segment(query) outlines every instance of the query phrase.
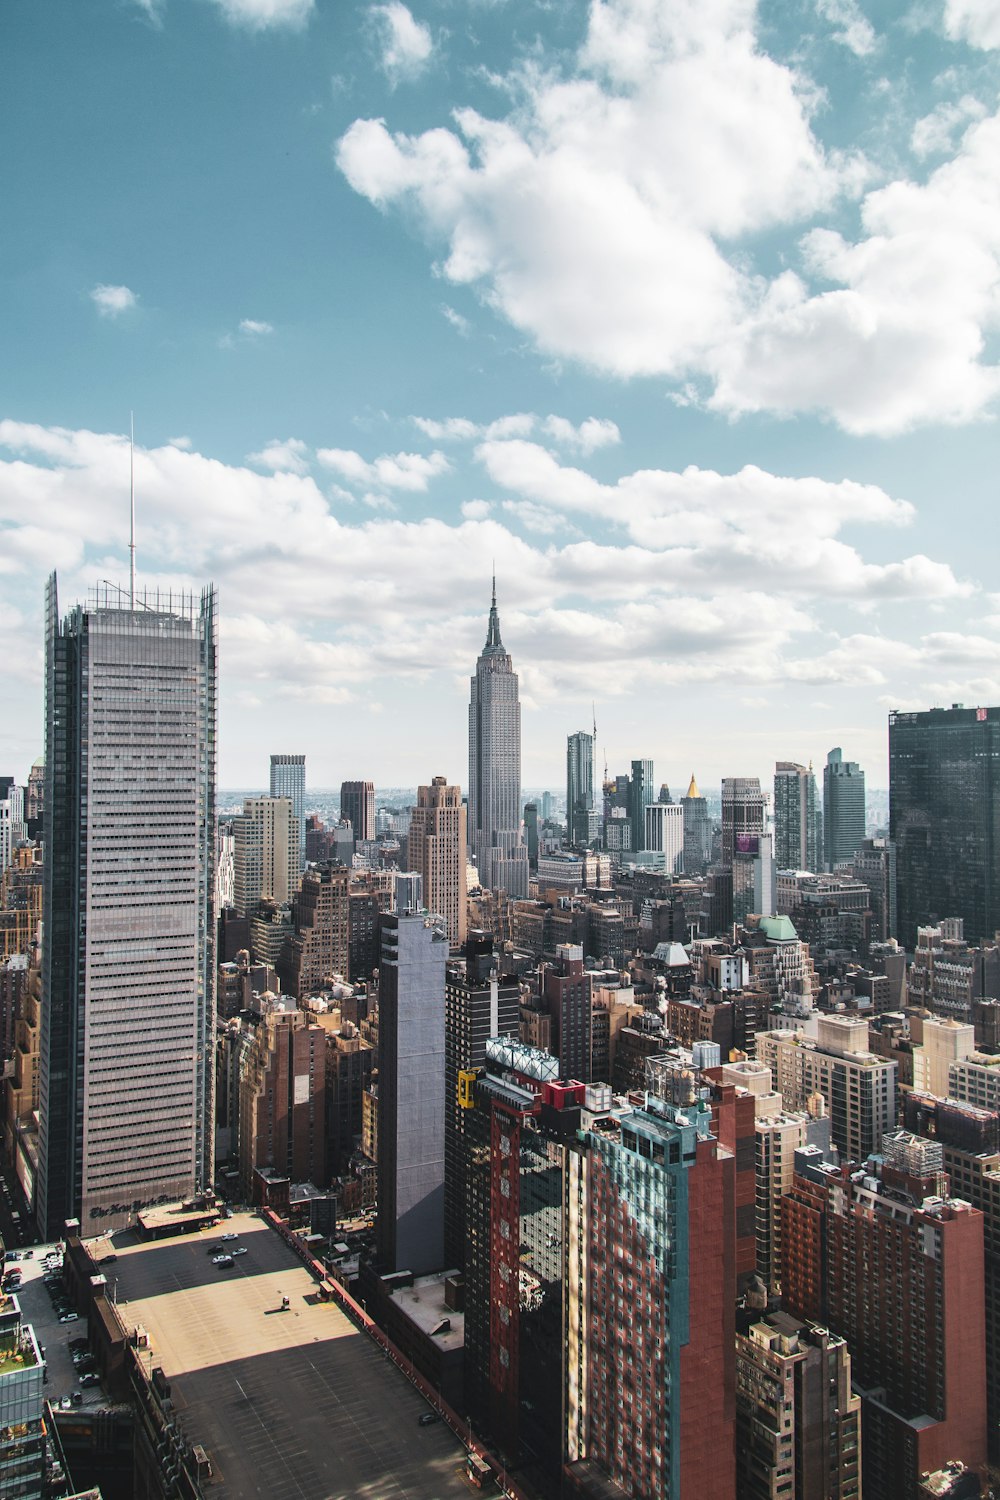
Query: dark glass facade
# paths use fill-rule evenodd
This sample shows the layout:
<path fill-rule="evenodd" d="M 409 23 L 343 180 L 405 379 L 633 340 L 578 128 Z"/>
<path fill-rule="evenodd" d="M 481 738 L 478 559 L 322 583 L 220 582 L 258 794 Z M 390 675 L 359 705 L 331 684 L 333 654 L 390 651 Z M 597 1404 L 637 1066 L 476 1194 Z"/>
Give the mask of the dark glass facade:
<path fill-rule="evenodd" d="M 966 942 L 989 939 L 1000 926 L 1000 771 L 1000 708 L 955 708 L 891 714 L 889 720 L 890 836 L 896 845 L 898 937 L 908 950 L 915 947 L 917 927 L 952 917 L 962 917 Z"/>

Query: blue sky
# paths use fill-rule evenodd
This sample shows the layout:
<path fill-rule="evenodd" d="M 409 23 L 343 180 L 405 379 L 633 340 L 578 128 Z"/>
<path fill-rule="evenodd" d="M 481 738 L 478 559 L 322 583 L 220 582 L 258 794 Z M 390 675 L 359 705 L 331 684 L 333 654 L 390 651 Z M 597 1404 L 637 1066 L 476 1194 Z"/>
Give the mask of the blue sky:
<path fill-rule="evenodd" d="M 305 750 L 314 786 L 363 775 L 390 786 L 465 775 L 468 679 L 483 638 L 494 561 L 504 637 L 522 677 L 524 782 L 561 784 L 566 734 L 598 718 L 599 755 L 613 772 L 646 755 L 670 785 L 772 771 L 775 758 L 821 761 L 835 743 L 884 786 L 887 708 L 1000 698 L 995 586 L 1000 215 L 1000 0 L 919 0 L 911 7 L 832 0 L 753 4 L 746 0 L 609 0 L 595 5 L 454 0 L 345 6 L 322 0 L 10 0 L 3 20 L 0 287 L 0 645 L 5 661 L 0 768 L 23 777 L 41 746 L 41 595 L 52 565 L 66 606 L 93 581 L 127 572 L 128 412 L 135 409 L 140 578 L 151 584 L 216 582 L 221 596 L 221 782 L 259 784 L 271 750 Z"/>

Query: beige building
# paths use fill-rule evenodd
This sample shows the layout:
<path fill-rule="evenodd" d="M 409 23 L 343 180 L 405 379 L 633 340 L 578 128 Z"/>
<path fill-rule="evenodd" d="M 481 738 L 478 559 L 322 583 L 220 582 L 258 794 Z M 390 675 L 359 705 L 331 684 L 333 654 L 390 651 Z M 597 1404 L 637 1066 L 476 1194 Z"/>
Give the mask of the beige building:
<path fill-rule="evenodd" d="M 932 1015 L 911 1017 L 911 1034 L 913 1041 L 913 1086 L 915 1091 L 946 1098 L 949 1093 L 949 1071 L 952 1064 L 963 1061 L 976 1051 L 974 1026 L 951 1018 L 943 1019 Z"/>
<path fill-rule="evenodd" d="M 444 917 L 452 947 L 464 945 L 467 928 L 466 874 L 467 856 L 467 814 L 462 802 L 461 787 L 447 784 L 445 776 L 435 776 L 430 786 L 418 786 L 417 806 L 413 808 L 408 839 L 408 858 L 410 867 L 421 874 L 423 881 L 423 898 L 427 910 Z"/>
<path fill-rule="evenodd" d="M 862 1162 L 881 1149 L 883 1132 L 896 1126 L 896 1064 L 868 1051 L 868 1022 L 863 1018 L 823 1015 L 818 1018 L 816 1040 L 799 1032 L 774 1031 L 757 1033 L 757 1059 L 771 1067 L 774 1084 L 788 1110 L 805 1110 L 811 1094 L 822 1094 L 831 1118 L 833 1142 L 848 1161 Z"/>
<path fill-rule="evenodd" d="M 233 819 L 234 905 L 240 915 L 252 918 L 260 901 L 269 900 L 280 906 L 289 904 L 298 891 L 301 869 L 299 821 L 294 815 L 291 799 L 284 797 L 257 797 L 244 799 L 243 814 Z"/>

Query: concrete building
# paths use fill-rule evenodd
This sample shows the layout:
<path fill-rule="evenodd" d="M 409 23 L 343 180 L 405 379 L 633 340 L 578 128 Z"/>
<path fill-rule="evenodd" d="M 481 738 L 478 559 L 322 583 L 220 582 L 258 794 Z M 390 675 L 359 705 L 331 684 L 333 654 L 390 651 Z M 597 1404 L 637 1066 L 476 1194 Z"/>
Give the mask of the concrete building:
<path fill-rule="evenodd" d="M 481 886 L 487 890 L 500 889 L 516 900 L 528 896 L 528 854 L 521 833 L 521 732 L 517 674 L 501 639 L 494 584 L 487 637 L 472 679 L 469 715 L 469 763 L 468 838 Z"/>
<path fill-rule="evenodd" d="M 687 792 L 681 801 L 684 831 L 684 870 L 689 876 L 703 875 L 711 861 L 712 845 L 712 826 L 706 799 L 701 795 L 693 772 Z"/>
<path fill-rule="evenodd" d="M 450 963 L 446 973 L 445 1016 L 445 1119 L 444 1264 L 451 1269 L 464 1269 L 466 1250 L 466 1202 L 467 1194 L 465 1125 L 469 1108 L 460 1090 L 460 1079 L 485 1067 L 487 1042 L 492 1037 L 518 1037 L 520 1018 L 520 985 L 516 977 L 502 973 L 503 956 L 494 952 L 493 939 L 480 931 L 467 936 L 462 961 Z"/>
<path fill-rule="evenodd" d="M 649 1094 L 646 1106 L 583 1121 L 568 1154 L 566 1359 L 567 1493 L 597 1495 L 602 1474 L 619 1487 L 614 1492 L 656 1500 L 735 1493 L 736 1174 L 734 1157 L 710 1132 L 711 1113 L 704 1103 L 686 1110 Z"/>
<path fill-rule="evenodd" d="M 294 932 L 276 961 L 283 990 L 301 999 L 321 990 L 332 976 L 349 974 L 350 870 L 341 866 L 325 864 L 307 870 L 302 877 L 300 890 L 293 904 Z"/>
<path fill-rule="evenodd" d="M 845 761 L 838 746 L 829 752 L 824 770 L 823 819 L 825 862 L 826 869 L 835 870 L 839 864 L 850 864 L 865 838 L 865 776 L 858 763 Z"/>
<path fill-rule="evenodd" d="M 297 893 L 301 876 L 300 831 L 291 800 L 286 797 L 255 797 L 245 799 L 242 814 L 233 819 L 233 849 L 234 871 L 233 904 L 238 914 L 252 919 L 261 901 L 271 901 L 279 905 L 289 905 Z"/>
<path fill-rule="evenodd" d="M 259 1173 L 269 1171 L 296 1183 L 310 1182 L 321 1189 L 328 1185 L 326 1094 L 326 1032 L 303 1011 L 272 1011 L 264 1015 L 244 1056 L 240 1080 L 239 1165 L 242 1191 L 248 1201 L 261 1202 Z"/>
<path fill-rule="evenodd" d="M 270 759 L 270 771 L 269 790 L 271 798 L 280 797 L 288 798 L 292 806 L 292 812 L 298 824 L 300 856 L 300 867 L 304 866 L 306 855 L 306 819 L 305 796 L 306 782 L 304 754 L 271 754 Z"/>
<path fill-rule="evenodd" d="M 60 622 L 55 575 L 51 576 L 46 601 L 46 747 L 43 992 L 40 1093 L 39 1227 L 46 1238 L 60 1234 L 66 1218 L 78 1218 L 85 1233 L 123 1227 L 141 1204 L 190 1196 L 214 1180 L 213 1116 L 216 661 L 214 593 L 127 593 L 104 584 Z"/>
<path fill-rule="evenodd" d="M 867 1022 L 861 1018 L 822 1015 L 818 1018 L 816 1038 L 782 1031 L 759 1032 L 757 1036 L 757 1059 L 771 1067 L 774 1084 L 788 1110 L 805 1110 L 811 1095 L 823 1094 L 830 1116 L 833 1142 L 847 1161 L 863 1161 L 880 1150 L 884 1133 L 896 1124 L 896 1064 L 869 1051 Z"/>
<path fill-rule="evenodd" d="M 545 967 L 542 980 L 544 1005 L 551 1018 L 551 1048 L 559 1060 L 559 1078 L 586 1083 L 590 1081 L 592 1030 L 591 984 L 584 968 L 583 949 L 574 944 L 562 944 L 557 947 L 555 967 Z"/>
<path fill-rule="evenodd" d="M 901 1130 L 884 1138 L 884 1162 L 869 1160 L 863 1167 L 811 1165 L 802 1152 L 793 1190 L 784 1200 L 783 1301 L 791 1313 L 823 1324 L 849 1344 L 855 1390 L 862 1396 L 863 1492 L 883 1500 L 916 1500 L 921 1474 L 956 1458 L 977 1469 L 987 1460 L 983 1216 L 967 1202 L 949 1198 L 939 1145 Z"/>
<path fill-rule="evenodd" d="M 418 913 L 392 913 L 383 918 L 379 995 L 379 1114 L 377 1258 L 382 1274 L 408 1269 L 418 1276 L 443 1269 L 444 1249 L 445 1025 L 445 1001 L 448 936 L 441 919 Z"/>
<path fill-rule="evenodd" d="M 572 846 L 589 847 L 597 834 L 598 819 L 594 793 L 594 740 L 592 735 L 581 730 L 567 737 L 567 842 Z"/>
<path fill-rule="evenodd" d="M 946 1097 L 950 1087 L 950 1071 L 952 1064 L 964 1061 L 976 1051 L 974 1028 L 971 1024 L 962 1024 L 952 1019 L 942 1019 L 932 1016 L 912 1016 L 911 1021 L 911 1034 L 913 1038 L 913 1087 L 916 1092 Z"/>
<path fill-rule="evenodd" d="M 867 887 L 870 893 L 871 925 L 870 942 L 883 943 L 896 937 L 898 924 L 897 907 L 897 870 L 895 845 L 892 840 L 883 838 L 866 838 L 856 850 L 849 872 Z"/>
<path fill-rule="evenodd" d="M 5 793 L 0 793 L 0 877 L 12 861 L 14 851 L 19 843 L 26 841 L 27 837 L 24 803 L 24 789 L 6 777 L 1 779 L 8 782 Z"/>
<path fill-rule="evenodd" d="M 671 875 L 684 873 L 684 813 L 680 804 L 655 802 L 647 805 L 645 809 L 645 833 L 644 848 L 647 853 L 654 853 L 660 857 L 657 863 L 662 872 Z"/>
<path fill-rule="evenodd" d="M 46 1421 L 45 1364 L 33 1328 L 23 1321 L 17 1297 L 0 1298 L 0 1430 L 0 1494 L 10 1500 L 42 1500 L 51 1494 L 46 1472 Z"/>
<path fill-rule="evenodd" d="M 344 781 L 341 786 L 340 801 L 341 819 L 350 822 L 353 832 L 355 843 L 374 840 L 376 835 L 375 787 L 373 781 Z"/>
<path fill-rule="evenodd" d="M 983 999 L 1000 997 L 1000 947 L 995 941 L 971 947 L 965 940 L 963 919 L 956 917 L 941 920 L 937 925 L 917 927 L 913 960 L 907 975 L 908 1003 L 933 1011 L 937 1015 L 968 1023 L 974 1022 L 976 1003 Z"/>
<path fill-rule="evenodd" d="M 963 1058 L 949 1064 L 947 1096 L 991 1111 L 1000 1111 L 1000 1055 L 990 1055 L 974 1052 Z"/>
<path fill-rule="evenodd" d="M 943 917 L 956 916 L 964 920 L 966 937 L 972 944 L 991 939 L 1000 927 L 1000 840 L 996 835 L 1000 757 L 1000 708 L 967 708 L 957 704 L 948 709 L 889 714 L 890 836 L 896 847 L 900 942 L 910 951 L 916 942 L 918 927 L 938 923 Z"/>
<path fill-rule="evenodd" d="M 820 868 L 823 858 L 822 812 L 812 765 L 806 767 L 794 762 L 778 761 L 775 768 L 774 785 L 775 859 L 778 870 L 790 869 L 816 871 Z"/>
<path fill-rule="evenodd" d="M 465 940 L 467 921 L 467 815 L 459 786 L 447 784 L 445 776 L 435 776 L 430 785 L 417 788 L 417 805 L 413 810 L 408 838 L 408 858 L 413 870 L 421 874 L 423 882 L 423 899 L 428 910 L 444 917 L 452 946 L 460 946 Z"/>
<path fill-rule="evenodd" d="M 756 856 L 766 829 L 766 801 L 758 778 L 727 777 L 722 780 L 722 835 L 721 862 L 724 867 L 732 868 L 735 853 Z"/>
<path fill-rule="evenodd" d="M 737 1421 L 737 1500 L 859 1500 L 861 1493 L 861 1435 L 860 1398 L 851 1392 L 851 1356 L 845 1340 L 826 1329 L 777 1310 L 762 1311 L 748 1307 L 737 1312 L 736 1399 Z"/>

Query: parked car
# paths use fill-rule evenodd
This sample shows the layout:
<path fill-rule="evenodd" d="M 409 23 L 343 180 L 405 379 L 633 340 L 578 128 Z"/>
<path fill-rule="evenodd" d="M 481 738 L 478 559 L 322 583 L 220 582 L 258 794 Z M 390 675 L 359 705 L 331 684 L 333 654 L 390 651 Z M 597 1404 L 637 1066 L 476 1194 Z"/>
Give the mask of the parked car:
<path fill-rule="evenodd" d="M 228 1254 L 222 1254 L 212 1257 L 212 1263 L 219 1267 L 230 1267 L 234 1264 L 233 1257 Z"/>
<path fill-rule="evenodd" d="M 59 1316 L 59 1320 L 60 1324 L 67 1324 L 78 1320 L 78 1314 L 74 1311 L 69 1311 Z"/>
<path fill-rule="evenodd" d="M 247 1248 L 243 1246 L 237 1246 L 230 1252 L 233 1257 L 247 1254 Z"/>
<path fill-rule="evenodd" d="M 236 1241 L 239 1237 L 237 1232 L 230 1231 L 223 1234 L 221 1238 L 223 1242 L 229 1242 Z"/>
<path fill-rule="evenodd" d="M 440 1414 L 433 1412 L 426 1412 L 419 1417 L 418 1421 L 420 1426 L 426 1426 L 434 1424 L 441 1421 Z"/>
<path fill-rule="evenodd" d="M 79 1382 L 81 1386 L 86 1388 L 100 1384 L 100 1376 L 96 1373 L 90 1372 L 82 1375 Z"/>

